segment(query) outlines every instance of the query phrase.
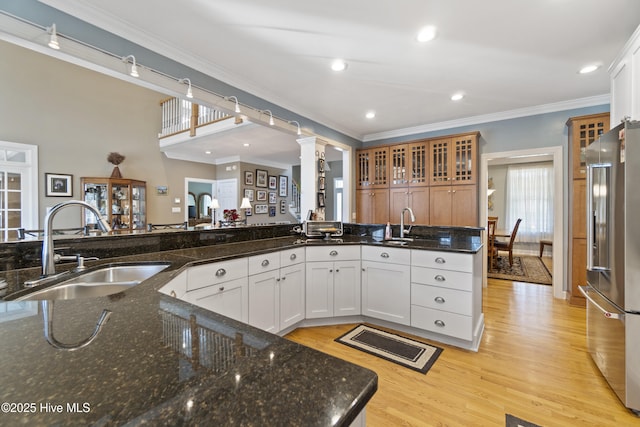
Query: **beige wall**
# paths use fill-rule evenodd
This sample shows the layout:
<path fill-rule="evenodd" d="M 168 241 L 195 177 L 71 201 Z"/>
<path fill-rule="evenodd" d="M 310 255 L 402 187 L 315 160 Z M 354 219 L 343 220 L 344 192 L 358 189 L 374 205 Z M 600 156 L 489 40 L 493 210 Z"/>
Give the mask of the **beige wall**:
<path fill-rule="evenodd" d="M 161 113 L 158 101 L 167 96 L 10 44 L 0 41 L 0 136 L 0 140 L 38 145 L 39 149 L 39 211 L 40 225 L 47 208 L 68 198 L 44 197 L 44 172 L 73 174 L 73 199 L 81 199 L 80 176 L 110 176 L 113 166 L 105 159 L 113 150 L 127 157 L 120 167 L 123 177 L 147 181 L 148 222 L 165 223 L 183 221 L 184 213 L 170 213 L 175 197 L 184 198 L 184 176 L 215 180 L 216 166 L 206 164 L 167 159 L 159 150 L 157 135 L 159 131 Z M 66 214 L 56 217 L 56 226 L 78 226 L 80 213 L 70 208 Z M 168 196 L 157 195 L 156 186 L 168 186 Z"/>

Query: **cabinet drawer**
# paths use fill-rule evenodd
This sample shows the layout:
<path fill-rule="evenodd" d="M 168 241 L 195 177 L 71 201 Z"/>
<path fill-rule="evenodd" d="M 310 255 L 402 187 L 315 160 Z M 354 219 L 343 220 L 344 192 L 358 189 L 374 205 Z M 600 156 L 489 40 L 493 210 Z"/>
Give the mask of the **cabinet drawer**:
<path fill-rule="evenodd" d="M 405 249 L 369 246 L 364 246 L 361 248 L 362 252 L 362 259 L 365 260 L 386 263 L 409 265 L 411 260 L 411 251 Z"/>
<path fill-rule="evenodd" d="M 283 267 L 296 264 L 305 262 L 305 249 L 302 247 L 293 249 L 286 250 L 280 251 L 280 266 Z"/>
<path fill-rule="evenodd" d="M 310 262 L 317 261 L 355 260 L 360 260 L 360 245 L 345 245 L 343 246 L 333 246 L 311 247 L 306 247 L 306 261 Z"/>
<path fill-rule="evenodd" d="M 194 291 L 187 292 L 183 299 L 190 303 L 208 310 L 246 323 L 248 322 L 248 298 L 247 294 L 248 284 L 248 279 L 245 277 L 212 286 L 205 287 Z"/>
<path fill-rule="evenodd" d="M 188 272 L 184 271 L 172 279 L 158 291 L 166 295 L 171 296 L 175 298 L 182 299 L 184 295 L 187 291 L 187 273 Z"/>
<path fill-rule="evenodd" d="M 472 317 L 428 308 L 412 305 L 411 310 L 411 326 L 453 337 L 469 341 L 473 338 L 472 334 L 473 330 Z"/>
<path fill-rule="evenodd" d="M 433 286 L 429 286 L 412 283 L 411 288 L 411 304 L 464 315 L 472 316 L 472 293 L 468 292 L 444 288 Z"/>
<path fill-rule="evenodd" d="M 460 271 L 469 272 L 473 272 L 473 256 L 470 254 L 451 252 L 443 252 L 423 250 L 411 250 L 411 264 L 426 267 L 441 269 Z"/>
<path fill-rule="evenodd" d="M 417 267 L 413 266 L 411 269 L 411 282 L 416 283 L 466 291 L 472 291 L 473 287 L 473 274 L 457 271 L 452 271 L 433 268 Z"/>
<path fill-rule="evenodd" d="M 195 266 L 188 269 L 187 282 L 187 290 L 192 290 L 225 282 L 231 280 L 237 279 L 248 275 L 248 266 L 246 258 L 236 259 Z"/>
<path fill-rule="evenodd" d="M 280 256 L 279 252 L 268 253 L 249 257 L 248 262 L 248 267 L 249 275 L 257 274 L 263 272 L 275 270 L 280 268 Z"/>

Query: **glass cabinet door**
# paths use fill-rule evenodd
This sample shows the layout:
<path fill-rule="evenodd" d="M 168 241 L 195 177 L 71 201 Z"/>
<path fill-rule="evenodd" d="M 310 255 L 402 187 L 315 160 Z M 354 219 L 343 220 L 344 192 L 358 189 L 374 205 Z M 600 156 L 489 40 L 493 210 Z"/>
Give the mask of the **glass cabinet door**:
<path fill-rule="evenodd" d="M 130 204 L 131 190 L 131 186 L 127 184 L 114 183 L 112 186 L 111 195 L 111 227 L 114 229 L 123 229 L 130 228 L 130 220 L 129 216 L 131 207 Z"/>
<path fill-rule="evenodd" d="M 84 194 L 84 200 L 98 209 L 102 216 L 108 217 L 108 213 L 107 209 L 108 203 L 108 186 L 106 182 L 104 183 L 85 183 L 83 188 Z M 97 224 L 97 219 L 91 211 L 84 209 L 84 224 Z"/>
<path fill-rule="evenodd" d="M 146 224 L 146 185 L 132 185 L 132 212 L 131 223 L 133 229 L 144 229 Z"/>

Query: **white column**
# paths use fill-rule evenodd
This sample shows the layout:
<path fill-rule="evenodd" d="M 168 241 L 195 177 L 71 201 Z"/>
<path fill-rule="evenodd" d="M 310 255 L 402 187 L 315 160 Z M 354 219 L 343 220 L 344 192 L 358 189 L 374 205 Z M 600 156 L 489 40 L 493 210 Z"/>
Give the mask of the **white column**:
<path fill-rule="evenodd" d="M 309 209 L 316 213 L 317 199 L 318 177 L 318 160 L 321 155 L 323 158 L 325 143 L 320 142 L 317 137 L 312 137 L 302 138 L 297 140 L 301 148 L 300 188 L 301 204 L 301 220 L 306 220 Z"/>
<path fill-rule="evenodd" d="M 352 204 L 352 190 L 353 174 L 352 159 L 353 149 L 345 149 L 342 153 L 342 159 L 343 169 L 342 173 L 343 181 L 343 202 L 342 217 L 344 223 L 350 222 L 355 223 L 355 204 Z M 352 216 L 352 206 L 354 207 Z"/>

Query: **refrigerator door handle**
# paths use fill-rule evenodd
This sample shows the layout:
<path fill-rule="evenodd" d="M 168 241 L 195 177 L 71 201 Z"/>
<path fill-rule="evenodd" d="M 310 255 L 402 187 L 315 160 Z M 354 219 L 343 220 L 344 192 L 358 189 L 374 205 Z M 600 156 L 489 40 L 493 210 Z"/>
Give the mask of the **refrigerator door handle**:
<path fill-rule="evenodd" d="M 621 316 L 619 314 L 610 312 L 606 310 L 602 307 L 589 296 L 585 286 L 579 286 L 578 288 L 579 290 L 587 300 L 591 303 L 599 310 L 603 313 L 604 317 L 611 319 L 621 319 Z"/>
<path fill-rule="evenodd" d="M 593 210 L 593 197 L 592 193 L 593 185 L 593 168 L 589 165 L 587 165 L 586 187 L 587 197 L 586 207 L 587 215 L 587 225 L 586 229 L 587 235 L 587 257 L 586 264 L 587 271 L 593 271 L 593 251 L 595 232 L 594 233 L 595 225 L 595 213 Z M 583 291 L 579 288 L 581 292 Z"/>

